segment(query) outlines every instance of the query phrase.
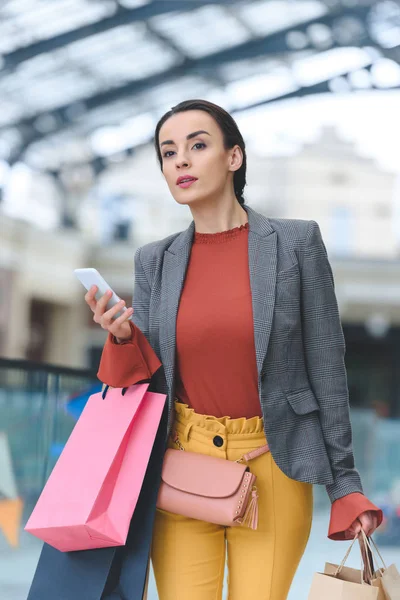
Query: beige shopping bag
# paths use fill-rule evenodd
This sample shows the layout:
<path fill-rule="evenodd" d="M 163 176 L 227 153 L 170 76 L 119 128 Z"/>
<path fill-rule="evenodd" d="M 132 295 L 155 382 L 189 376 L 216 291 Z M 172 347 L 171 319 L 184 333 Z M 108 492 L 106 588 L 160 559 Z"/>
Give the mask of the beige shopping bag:
<path fill-rule="evenodd" d="M 363 573 L 361 569 L 356 569 L 344 566 L 341 571 L 340 578 L 348 582 L 351 582 L 359 584 L 361 583 Z M 386 596 L 385 596 L 380 575 L 374 575 L 370 580 L 370 585 L 378 590 L 378 592 L 376 596 L 377 600 L 386 600 Z M 338 565 L 330 563 L 326 563 L 324 571 L 325 574 L 334 575 L 338 569 Z"/>
<path fill-rule="evenodd" d="M 400 575 L 395 565 L 393 564 L 383 570 L 382 579 L 382 583 L 386 596 L 386 600 L 400 600 Z"/>
<path fill-rule="evenodd" d="M 366 538 L 366 543 L 376 559 L 378 556 L 383 566 L 375 571 L 376 581 L 379 581 L 384 592 L 384 600 L 400 600 L 400 575 L 395 565 L 393 564 L 387 567 L 382 557 L 380 552 L 372 538 Z M 368 543 L 372 541 L 372 544 Z"/>
<path fill-rule="evenodd" d="M 356 536 L 349 547 L 343 560 L 340 565 L 335 565 L 331 563 L 326 563 L 324 573 L 315 573 L 309 595 L 307 600 L 385 600 L 379 579 L 372 574 L 370 570 L 370 566 L 364 565 L 364 568 L 356 569 L 344 566 L 354 543 L 359 538 Z M 369 582 L 364 582 L 364 575 L 365 571 L 369 572 Z"/>
<path fill-rule="evenodd" d="M 337 576 L 320 573 L 315 573 L 309 595 L 307 600 L 377 600 L 379 597 L 379 589 L 360 581 L 357 583 L 344 581 Z"/>

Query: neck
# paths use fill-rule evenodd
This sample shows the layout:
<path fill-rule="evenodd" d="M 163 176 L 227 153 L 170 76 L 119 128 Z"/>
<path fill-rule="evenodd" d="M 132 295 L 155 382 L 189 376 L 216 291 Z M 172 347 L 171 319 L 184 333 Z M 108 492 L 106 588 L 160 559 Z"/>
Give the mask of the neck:
<path fill-rule="evenodd" d="M 241 225 L 245 225 L 248 221 L 248 216 L 246 211 L 235 198 L 233 202 L 226 206 L 221 203 L 215 205 L 192 206 L 190 207 L 195 225 L 196 232 L 201 233 L 215 233 L 232 229 Z"/>

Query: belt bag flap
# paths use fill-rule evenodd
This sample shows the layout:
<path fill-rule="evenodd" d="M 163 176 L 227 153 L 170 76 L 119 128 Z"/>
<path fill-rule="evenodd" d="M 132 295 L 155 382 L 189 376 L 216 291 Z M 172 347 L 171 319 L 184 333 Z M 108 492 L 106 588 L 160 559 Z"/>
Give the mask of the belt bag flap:
<path fill-rule="evenodd" d="M 164 483 L 178 490 L 188 493 L 211 498 L 225 498 L 234 495 L 238 490 L 242 482 L 244 474 L 250 468 L 246 465 L 219 458 L 196 453 L 172 449 L 166 449 L 161 477 Z"/>

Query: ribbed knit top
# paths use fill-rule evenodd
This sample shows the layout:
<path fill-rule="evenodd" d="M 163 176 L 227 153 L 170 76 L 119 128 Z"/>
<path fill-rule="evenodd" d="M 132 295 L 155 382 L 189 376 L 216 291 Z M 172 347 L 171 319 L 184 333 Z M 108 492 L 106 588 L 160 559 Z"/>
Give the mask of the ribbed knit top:
<path fill-rule="evenodd" d="M 220 417 L 229 416 L 233 418 L 261 416 L 254 337 L 254 329 L 248 259 L 248 243 L 249 223 L 228 230 L 214 233 L 195 233 L 179 304 L 176 325 L 176 396 L 199 413 Z"/>
<path fill-rule="evenodd" d="M 211 233 L 202 233 L 195 231 L 193 243 L 206 243 L 210 244 L 221 243 L 229 241 L 235 238 L 243 232 L 249 229 L 249 223 L 247 222 L 246 224 L 227 230 L 221 232 Z"/>

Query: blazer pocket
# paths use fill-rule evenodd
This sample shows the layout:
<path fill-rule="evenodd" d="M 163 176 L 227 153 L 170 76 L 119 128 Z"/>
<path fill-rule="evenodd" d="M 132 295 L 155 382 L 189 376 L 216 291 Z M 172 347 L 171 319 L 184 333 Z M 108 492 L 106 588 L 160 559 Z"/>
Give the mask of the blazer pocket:
<path fill-rule="evenodd" d="M 320 409 L 319 405 L 316 399 L 314 394 L 310 388 L 307 388 L 299 390 L 290 392 L 286 392 L 286 397 L 289 403 L 296 414 L 300 415 L 304 415 L 310 413 L 314 411 L 319 411 Z"/>
<path fill-rule="evenodd" d="M 290 267 L 283 270 L 277 273 L 277 281 L 285 281 L 285 280 L 293 278 L 295 276 L 300 276 L 299 265 L 296 263 Z"/>

